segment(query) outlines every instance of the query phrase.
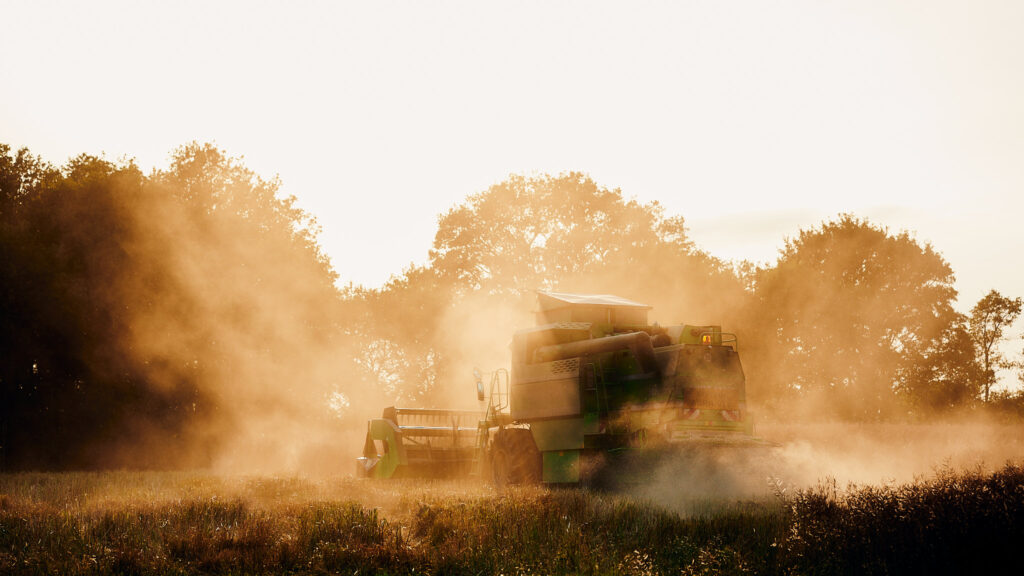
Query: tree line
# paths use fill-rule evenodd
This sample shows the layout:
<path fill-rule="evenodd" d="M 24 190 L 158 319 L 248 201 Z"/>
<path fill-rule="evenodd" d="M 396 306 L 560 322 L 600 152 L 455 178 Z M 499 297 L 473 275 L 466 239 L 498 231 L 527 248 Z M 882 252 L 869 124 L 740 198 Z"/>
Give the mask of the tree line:
<path fill-rule="evenodd" d="M 579 173 L 510 177 L 441 214 L 427 263 L 404 270 L 380 288 L 336 285 L 338 277 L 317 242 L 317 221 L 280 192 L 280 181 L 262 178 L 213 145 L 192 143 L 172 152 L 169 167 L 144 174 L 134 163 L 81 155 L 58 167 L 26 151 L 0 144 L 0 460 L 4 469 L 201 466 L 239 449 L 238 438 L 267 455 L 286 453 L 294 442 L 330 444 L 331 433 L 364 427 L 366 418 L 390 403 L 439 407 L 472 400 L 468 372 L 471 366 L 499 367 L 513 329 L 530 323 L 536 289 L 619 294 L 654 306 L 653 318 L 669 323 L 719 324 L 738 334 L 751 403 L 763 413 L 887 421 L 997 407 L 1020 414 L 1021 394 L 993 391 L 999 369 L 1020 367 L 1001 353 L 1007 329 L 1021 313 L 1022 299 L 990 292 L 965 315 L 955 311 L 954 272 L 938 251 L 905 232 L 896 233 L 848 214 L 806 229 L 787 241 L 776 262 L 765 266 L 721 261 L 692 243 L 681 216 L 668 215 L 658 203 L 640 203 Z"/>

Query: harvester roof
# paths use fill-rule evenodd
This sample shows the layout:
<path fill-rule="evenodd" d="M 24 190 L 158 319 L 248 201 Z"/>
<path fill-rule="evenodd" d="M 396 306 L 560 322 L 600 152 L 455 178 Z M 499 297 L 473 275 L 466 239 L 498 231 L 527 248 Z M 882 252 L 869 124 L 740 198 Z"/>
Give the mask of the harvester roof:
<path fill-rule="evenodd" d="M 540 308 L 544 310 L 563 307 L 567 305 L 583 305 L 607 307 L 628 307 L 646 309 L 651 309 L 651 306 L 626 299 L 618 296 L 607 294 L 576 294 L 542 291 L 538 291 L 538 301 Z"/>
<path fill-rule="evenodd" d="M 536 313 L 536 320 L 538 325 L 560 322 L 589 322 L 595 324 L 599 331 L 609 330 L 614 325 L 626 326 L 631 325 L 646 325 L 647 312 L 651 306 L 609 294 L 574 294 L 542 291 L 538 291 L 538 301 L 539 309 Z"/>

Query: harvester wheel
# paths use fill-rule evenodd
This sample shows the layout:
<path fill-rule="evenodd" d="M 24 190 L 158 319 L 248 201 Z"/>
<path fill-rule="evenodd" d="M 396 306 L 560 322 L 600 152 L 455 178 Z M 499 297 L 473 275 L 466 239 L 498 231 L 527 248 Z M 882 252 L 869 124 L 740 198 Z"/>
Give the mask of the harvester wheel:
<path fill-rule="evenodd" d="M 500 489 L 505 487 L 512 482 L 508 455 L 505 448 L 500 446 L 493 451 L 491 461 L 491 471 L 494 484 Z"/>
<path fill-rule="evenodd" d="M 530 430 L 517 428 L 502 430 L 495 440 L 491 461 L 491 468 L 493 480 L 499 488 L 511 484 L 535 484 L 541 482 L 541 455 L 537 448 Z"/>

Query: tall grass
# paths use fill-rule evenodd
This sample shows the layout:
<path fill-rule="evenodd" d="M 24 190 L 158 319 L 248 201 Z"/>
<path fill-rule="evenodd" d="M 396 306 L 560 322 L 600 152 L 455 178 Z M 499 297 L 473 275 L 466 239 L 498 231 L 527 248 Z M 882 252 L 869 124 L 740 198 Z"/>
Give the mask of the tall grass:
<path fill-rule="evenodd" d="M 901 485 L 854 488 L 841 492 L 834 483 L 825 483 L 812 490 L 800 492 L 790 501 L 790 533 L 784 541 L 787 563 L 803 574 L 1024 574 L 1020 553 L 1024 545 L 1024 467 L 1009 464 L 990 475 L 977 470 L 964 472 L 942 469 L 934 479 Z"/>
<path fill-rule="evenodd" d="M 705 503 L 703 514 L 686 516 L 628 496 L 571 489 L 526 488 L 499 493 L 478 484 L 310 480 L 294 478 L 228 478 L 192 473 L 21 474 L 0 476 L 0 574 L 310 574 L 333 573 L 388 574 L 878 574 L 967 572 L 1011 558 L 1024 540 L 1024 469 L 1009 465 L 995 473 L 944 471 L 934 478 L 907 485 L 840 489 L 832 484 L 767 501 Z"/>

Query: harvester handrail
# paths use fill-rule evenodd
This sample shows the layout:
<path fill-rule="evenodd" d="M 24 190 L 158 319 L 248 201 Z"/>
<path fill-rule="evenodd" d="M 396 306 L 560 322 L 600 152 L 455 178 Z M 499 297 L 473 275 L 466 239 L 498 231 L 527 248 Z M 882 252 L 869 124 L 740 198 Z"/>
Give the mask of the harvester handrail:
<path fill-rule="evenodd" d="M 503 411 L 509 408 L 509 374 L 507 369 L 503 368 L 499 368 L 493 372 L 490 385 L 490 392 L 486 419 Z M 502 375 L 504 375 L 504 388 L 502 385 Z"/>
<path fill-rule="evenodd" d="M 449 434 L 453 432 L 475 432 L 477 427 L 434 426 L 399 426 L 399 429 L 407 436 L 414 435 L 431 436 L 435 436 L 442 433 Z"/>
<path fill-rule="evenodd" d="M 736 333 L 716 331 L 704 331 L 699 334 L 702 342 L 705 335 L 711 335 L 713 339 L 716 335 L 720 340 L 719 345 L 725 346 L 726 345 L 731 346 L 738 353 L 738 337 Z"/>
<path fill-rule="evenodd" d="M 475 410 L 436 409 L 432 408 L 395 408 L 396 415 L 417 416 L 471 416 L 469 417 L 479 416 L 479 412 Z"/>
<path fill-rule="evenodd" d="M 398 427 L 404 431 L 408 430 L 417 431 L 441 431 L 462 430 L 471 430 L 475 431 L 477 427 L 449 426 L 432 426 L 410 425 L 402 425 Z"/>

